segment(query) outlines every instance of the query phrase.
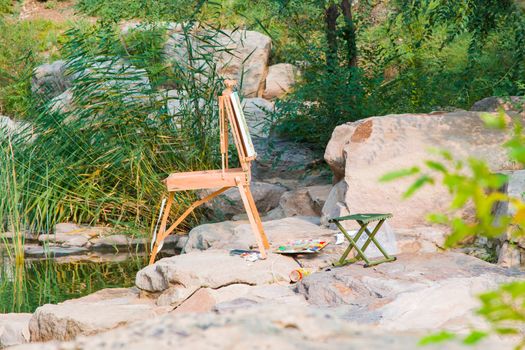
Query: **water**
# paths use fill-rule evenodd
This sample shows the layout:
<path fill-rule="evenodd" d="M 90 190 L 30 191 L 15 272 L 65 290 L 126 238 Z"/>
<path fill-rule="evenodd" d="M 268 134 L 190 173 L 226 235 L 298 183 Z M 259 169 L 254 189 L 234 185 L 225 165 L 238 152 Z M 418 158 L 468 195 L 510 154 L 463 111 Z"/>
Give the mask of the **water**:
<path fill-rule="evenodd" d="M 124 260 L 116 262 L 97 262 L 79 261 L 59 262 L 52 259 L 27 261 L 23 264 L 17 266 L 11 262 L 1 248 L 0 251 L 0 313 L 17 312 L 32 312 L 39 306 L 49 303 L 55 304 L 66 300 L 80 297 L 105 288 L 133 286 L 136 272 L 147 264 L 146 258 L 142 256 L 127 256 Z"/>

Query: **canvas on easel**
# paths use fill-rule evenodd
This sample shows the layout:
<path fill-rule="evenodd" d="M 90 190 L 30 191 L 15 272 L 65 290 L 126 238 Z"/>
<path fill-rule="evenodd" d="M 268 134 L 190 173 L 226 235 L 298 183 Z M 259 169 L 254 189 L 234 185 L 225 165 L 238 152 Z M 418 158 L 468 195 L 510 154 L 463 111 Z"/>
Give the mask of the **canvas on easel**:
<path fill-rule="evenodd" d="M 237 187 L 244 205 L 261 257 L 266 258 L 269 246 L 256 205 L 250 190 L 251 172 L 251 161 L 257 158 L 238 94 L 232 90 L 237 82 L 226 79 L 225 83 L 226 87 L 219 99 L 219 112 L 221 163 L 221 169 L 175 173 L 170 174 L 164 181 L 168 194 L 167 201 L 163 200 L 159 217 L 159 230 L 154 232 L 150 260 L 150 264 L 154 263 L 157 254 L 161 249 L 165 238 L 174 231 L 179 224 L 197 207 L 221 194 L 230 188 Z M 217 189 L 213 193 L 191 204 L 189 208 L 167 229 L 166 228 L 174 198 L 175 191 L 194 190 L 199 189 Z M 239 158 L 240 168 L 229 169 L 228 158 L 228 132 L 230 126 L 231 132 Z"/>

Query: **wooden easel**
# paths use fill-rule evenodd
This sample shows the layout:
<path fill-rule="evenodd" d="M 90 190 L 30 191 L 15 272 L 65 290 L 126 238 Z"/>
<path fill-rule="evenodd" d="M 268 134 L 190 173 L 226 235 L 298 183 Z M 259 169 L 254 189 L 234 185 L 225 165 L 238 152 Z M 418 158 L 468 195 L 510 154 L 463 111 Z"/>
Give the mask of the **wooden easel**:
<path fill-rule="evenodd" d="M 266 250 L 270 247 L 263 229 L 260 217 L 250 190 L 251 172 L 251 163 L 256 157 L 239 101 L 237 94 L 232 91 L 237 82 L 231 80 L 225 80 L 226 87 L 219 99 L 220 137 L 220 143 L 222 166 L 220 170 L 212 170 L 177 173 L 172 173 L 164 181 L 169 195 L 163 214 L 161 208 L 161 222 L 152 249 L 149 263 L 153 264 L 165 238 L 174 231 L 177 227 L 195 208 L 221 194 L 233 186 L 238 188 L 253 231 L 255 235 L 259 251 L 263 259 L 267 258 Z M 204 198 L 191 204 L 189 208 L 166 230 L 167 222 L 174 199 L 174 192 L 178 191 L 202 189 L 212 189 L 220 188 Z M 228 169 L 228 128 L 230 124 L 234 141 L 239 157 L 241 168 Z"/>

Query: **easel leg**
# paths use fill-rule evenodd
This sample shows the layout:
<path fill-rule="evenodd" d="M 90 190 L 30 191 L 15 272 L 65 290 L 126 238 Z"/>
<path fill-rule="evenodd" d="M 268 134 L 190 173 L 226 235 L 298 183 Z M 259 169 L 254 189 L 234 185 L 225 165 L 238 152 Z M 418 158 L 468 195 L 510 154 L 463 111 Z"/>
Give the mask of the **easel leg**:
<path fill-rule="evenodd" d="M 263 230 L 262 229 L 262 224 L 258 223 L 256 219 L 248 198 L 249 188 L 242 183 L 238 183 L 238 186 L 242 200 L 250 222 L 251 226 L 256 238 L 257 244 L 259 248 L 262 259 L 266 259 L 267 257 L 265 241 L 266 239 L 266 244 L 268 244 Z"/>
<path fill-rule="evenodd" d="M 263 244 L 266 249 L 269 249 L 270 247 L 269 243 L 262 224 L 259 213 L 252 195 L 248 185 L 247 188 L 246 195 L 249 203 L 252 210 L 252 213 L 259 230 L 260 236 L 261 234 Z"/>
<path fill-rule="evenodd" d="M 157 254 L 157 250 L 160 242 L 162 242 L 162 238 L 166 227 L 167 222 L 173 202 L 174 198 L 174 193 L 170 192 L 166 207 L 162 219 L 157 236 L 157 238 L 155 242 L 152 250 L 150 253 L 150 259 L 149 263 L 150 265 L 154 263 Z"/>

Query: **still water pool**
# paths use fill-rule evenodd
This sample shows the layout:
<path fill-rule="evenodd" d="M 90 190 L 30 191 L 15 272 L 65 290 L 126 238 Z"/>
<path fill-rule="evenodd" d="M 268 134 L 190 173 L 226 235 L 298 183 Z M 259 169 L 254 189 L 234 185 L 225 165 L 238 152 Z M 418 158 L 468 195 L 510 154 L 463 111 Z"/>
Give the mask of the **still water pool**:
<path fill-rule="evenodd" d="M 147 264 L 146 257 L 132 255 L 118 261 L 92 262 L 80 260 L 76 261 L 60 262 L 52 259 L 38 260 L 27 260 L 22 264 L 18 266 L 12 263 L 4 250 L 0 249 L 0 313 L 17 312 L 33 312 L 37 307 L 47 303 L 58 303 L 66 300 L 80 297 L 105 288 L 122 287 L 131 287 L 134 283 L 136 272 Z"/>

